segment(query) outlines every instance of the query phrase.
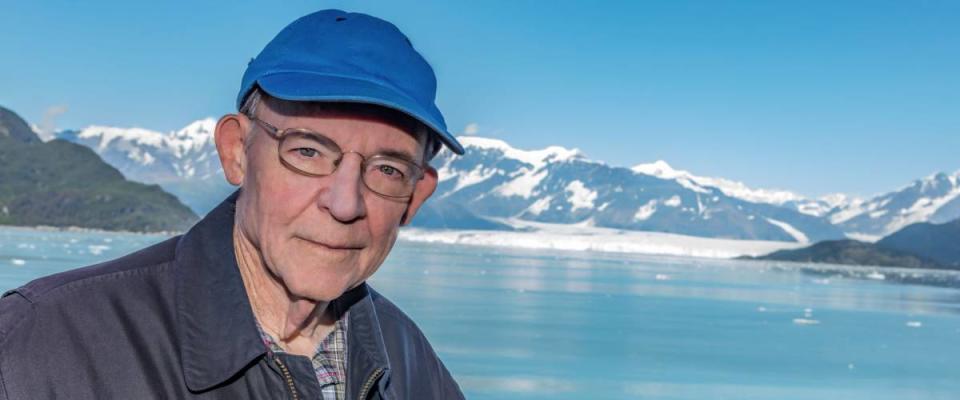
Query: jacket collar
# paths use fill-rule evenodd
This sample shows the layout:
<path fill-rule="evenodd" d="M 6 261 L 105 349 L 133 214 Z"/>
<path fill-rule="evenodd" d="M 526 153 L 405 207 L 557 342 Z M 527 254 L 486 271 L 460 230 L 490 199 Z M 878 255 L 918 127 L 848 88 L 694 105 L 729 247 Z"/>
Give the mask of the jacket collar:
<path fill-rule="evenodd" d="M 380 295 L 370 288 L 364 283 L 347 292 L 341 298 L 350 311 L 348 315 L 349 320 L 347 358 L 347 376 L 346 399 L 358 399 L 363 386 L 376 370 L 381 369 L 384 374 L 379 378 L 380 388 L 384 386 L 390 375 L 390 363 L 375 306 L 374 299 Z"/>
<path fill-rule="evenodd" d="M 229 197 L 181 237 L 176 250 L 176 280 L 177 334 L 179 338 L 182 368 L 187 386 L 192 391 L 204 391 L 221 384 L 242 371 L 267 352 L 257 330 L 255 318 L 237 265 L 232 233 L 239 190 Z M 356 386 L 377 368 L 389 369 L 389 362 L 373 300 L 374 294 L 365 283 L 347 292 L 332 304 L 340 312 L 349 312 L 348 344 L 348 382 Z"/>
<path fill-rule="evenodd" d="M 175 258 L 177 265 L 176 270 L 177 332 L 180 343 L 181 361 L 187 387 L 194 391 L 203 391 L 227 380 L 267 351 L 259 338 L 253 314 L 236 261 L 232 237 L 237 191 L 213 210 L 182 237 L 178 244 Z"/>

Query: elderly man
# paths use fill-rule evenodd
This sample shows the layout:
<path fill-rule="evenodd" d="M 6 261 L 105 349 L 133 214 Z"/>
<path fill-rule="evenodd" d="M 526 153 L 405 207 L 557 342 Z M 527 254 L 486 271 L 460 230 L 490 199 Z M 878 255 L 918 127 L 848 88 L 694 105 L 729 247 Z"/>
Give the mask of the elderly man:
<path fill-rule="evenodd" d="M 408 223 L 437 186 L 437 173 L 427 163 L 443 144 L 461 155 L 463 149 L 446 130 L 444 120 L 434 104 L 436 81 L 431 68 L 395 26 L 367 15 L 328 10 L 303 17 L 282 30 L 246 68 L 237 102 L 240 113 L 223 116 L 216 127 L 216 144 L 227 180 L 241 188 L 184 235 L 113 261 L 36 280 L 0 298 L 0 399 L 68 398 L 73 399 L 219 398 L 226 399 L 458 399 L 464 396 L 417 326 L 399 309 L 364 283 L 385 260 L 397 237 L 399 226 Z"/>

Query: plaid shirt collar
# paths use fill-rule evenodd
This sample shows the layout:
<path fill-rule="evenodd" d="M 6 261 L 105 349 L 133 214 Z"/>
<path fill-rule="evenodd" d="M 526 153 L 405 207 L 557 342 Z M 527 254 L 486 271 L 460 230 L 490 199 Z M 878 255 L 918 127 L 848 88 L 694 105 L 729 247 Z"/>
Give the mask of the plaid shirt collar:
<path fill-rule="evenodd" d="M 328 334 L 319 344 L 311 360 L 324 400 L 344 400 L 346 388 L 347 340 L 348 319 L 345 313 L 335 322 L 333 331 Z M 284 351 L 271 336 L 262 329 L 258 322 L 257 327 L 264 345 L 273 353 L 284 353 Z"/>

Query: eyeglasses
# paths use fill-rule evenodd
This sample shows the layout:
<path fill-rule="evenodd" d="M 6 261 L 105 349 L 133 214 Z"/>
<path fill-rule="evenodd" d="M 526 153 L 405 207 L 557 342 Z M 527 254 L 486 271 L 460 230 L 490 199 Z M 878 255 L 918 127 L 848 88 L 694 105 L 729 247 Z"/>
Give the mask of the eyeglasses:
<path fill-rule="evenodd" d="M 258 124 L 269 136 L 278 141 L 278 156 L 280 163 L 292 171 L 302 175 L 316 177 L 328 176 L 336 171 L 346 153 L 357 153 L 363 160 L 361 167 L 363 184 L 370 190 L 383 197 L 400 199 L 408 198 L 413 194 L 417 181 L 423 177 L 424 172 L 423 167 L 409 160 L 392 155 L 380 154 L 367 157 L 355 151 L 343 152 L 332 139 L 309 129 L 297 128 L 280 129 L 254 116 L 246 115 L 251 120 Z"/>

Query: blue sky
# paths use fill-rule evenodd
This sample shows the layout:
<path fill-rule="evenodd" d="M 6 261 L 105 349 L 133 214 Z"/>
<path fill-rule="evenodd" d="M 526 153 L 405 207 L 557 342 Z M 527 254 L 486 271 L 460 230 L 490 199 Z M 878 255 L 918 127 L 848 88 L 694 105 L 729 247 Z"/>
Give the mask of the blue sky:
<path fill-rule="evenodd" d="M 282 27 L 300 15 L 325 7 L 365 12 L 390 20 L 403 29 L 438 72 L 438 103 L 455 133 L 474 123 L 479 135 L 501 138 L 522 149 L 554 145 L 581 148 L 590 158 L 624 166 L 661 159 L 697 174 L 735 179 L 756 187 L 790 189 L 809 196 L 837 192 L 867 195 L 892 190 L 933 172 L 960 170 L 960 2 L 952 1 L 672 1 L 578 2 L 304 1 L 84 2 L 51 0 L 7 2 L 0 17 L 0 43 L 5 52 L 0 68 L 0 103 L 34 122 L 66 129 L 95 124 L 141 127 L 165 131 L 179 128 L 196 119 L 231 112 L 245 63 Z"/>

